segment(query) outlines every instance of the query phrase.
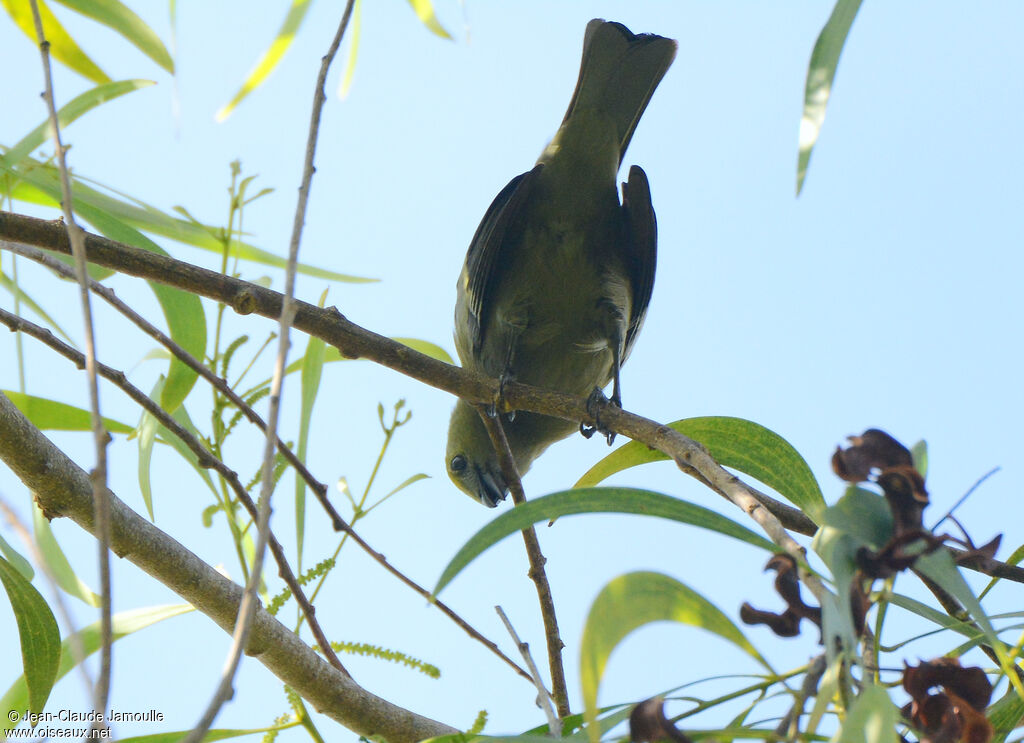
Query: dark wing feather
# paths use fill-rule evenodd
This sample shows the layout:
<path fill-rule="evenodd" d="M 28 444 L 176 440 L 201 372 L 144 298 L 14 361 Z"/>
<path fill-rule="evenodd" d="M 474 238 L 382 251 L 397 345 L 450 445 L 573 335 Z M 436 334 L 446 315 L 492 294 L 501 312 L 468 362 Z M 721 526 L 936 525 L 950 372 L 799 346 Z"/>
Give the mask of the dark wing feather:
<path fill-rule="evenodd" d="M 468 278 L 467 295 L 470 338 L 475 352 L 481 348 L 497 282 L 504 265 L 508 263 L 507 251 L 518 242 L 518 238 L 522 230 L 523 221 L 520 217 L 536 177 L 543 166 L 539 164 L 532 170 L 513 178 L 495 198 L 485 214 L 473 237 L 466 257 L 465 268 Z"/>
<path fill-rule="evenodd" d="M 641 328 L 652 296 L 657 258 L 657 225 L 646 174 L 639 166 L 634 165 L 630 169 L 628 182 L 623 184 L 624 244 L 632 293 L 632 304 L 622 362 L 628 357 Z"/>

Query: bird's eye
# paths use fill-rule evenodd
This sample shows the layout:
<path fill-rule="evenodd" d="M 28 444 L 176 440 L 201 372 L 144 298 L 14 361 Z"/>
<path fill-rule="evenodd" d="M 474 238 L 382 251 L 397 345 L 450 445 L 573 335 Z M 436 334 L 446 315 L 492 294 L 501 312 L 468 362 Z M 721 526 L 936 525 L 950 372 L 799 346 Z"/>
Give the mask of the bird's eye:
<path fill-rule="evenodd" d="M 466 469 L 467 463 L 465 456 L 458 454 L 453 457 L 450 463 L 450 468 L 452 472 L 459 473 Z"/>

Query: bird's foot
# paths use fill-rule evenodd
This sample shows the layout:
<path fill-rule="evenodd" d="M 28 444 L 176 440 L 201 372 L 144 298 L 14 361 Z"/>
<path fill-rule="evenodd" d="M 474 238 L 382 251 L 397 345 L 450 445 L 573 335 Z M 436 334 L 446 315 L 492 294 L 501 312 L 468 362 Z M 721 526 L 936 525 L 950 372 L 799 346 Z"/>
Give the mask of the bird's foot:
<path fill-rule="evenodd" d="M 514 377 L 508 373 L 502 373 L 499 378 L 499 388 L 494 400 L 487 406 L 486 411 L 489 417 L 493 418 L 496 417 L 499 411 L 503 414 L 508 423 L 513 423 L 517 411 L 508 409 L 504 397 L 504 391 L 506 384 L 510 381 L 514 381 Z"/>
<path fill-rule="evenodd" d="M 621 408 L 621 400 L 617 390 L 610 400 L 599 387 L 595 387 L 588 397 L 586 407 L 588 412 L 595 422 L 594 427 L 581 423 L 579 429 L 581 434 L 586 438 L 591 438 L 595 432 L 601 433 L 605 436 L 608 446 L 612 445 L 616 436 L 616 432 L 605 429 L 600 420 L 600 412 L 608 405 L 613 405 Z"/>

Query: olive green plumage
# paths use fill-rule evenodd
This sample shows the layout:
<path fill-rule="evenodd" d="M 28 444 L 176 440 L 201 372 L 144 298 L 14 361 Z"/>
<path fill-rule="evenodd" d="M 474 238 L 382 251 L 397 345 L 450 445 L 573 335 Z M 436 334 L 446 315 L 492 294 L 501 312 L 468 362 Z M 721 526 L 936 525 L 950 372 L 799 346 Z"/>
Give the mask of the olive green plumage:
<path fill-rule="evenodd" d="M 614 380 L 613 402 L 619 403 L 618 368 L 625 362 L 640 330 L 650 299 L 656 263 L 656 223 L 646 176 L 638 166 L 631 167 L 620 205 L 616 182 L 623 155 L 649 99 L 675 56 L 676 42 L 656 35 L 634 35 L 623 25 L 595 19 L 587 25 L 579 79 L 562 125 L 532 170 L 513 179 L 495 198 L 472 239 L 458 283 L 455 316 L 455 346 L 464 367 L 484 374 L 584 396 Z M 473 407 L 459 399 L 452 414 L 446 455 L 449 475 L 458 487 L 487 506 L 495 506 L 508 492 L 485 427 Z M 520 411 L 503 423 L 520 474 L 550 445 L 577 430 L 577 423 Z"/>

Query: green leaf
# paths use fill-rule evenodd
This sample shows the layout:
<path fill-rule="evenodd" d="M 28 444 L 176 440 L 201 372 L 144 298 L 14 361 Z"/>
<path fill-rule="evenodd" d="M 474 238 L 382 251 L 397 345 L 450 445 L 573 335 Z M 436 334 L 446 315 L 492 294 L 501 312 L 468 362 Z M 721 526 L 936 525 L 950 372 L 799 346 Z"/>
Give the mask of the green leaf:
<path fill-rule="evenodd" d="M 444 349 L 430 342 L 411 338 L 395 337 L 390 339 L 403 344 L 417 351 L 442 362 L 453 364 L 454 362 Z M 354 360 L 342 356 L 337 347 L 331 346 L 326 349 L 324 363 L 329 363 Z M 303 359 L 297 359 L 286 366 L 285 373 L 287 375 L 301 370 L 303 363 Z M 271 378 L 266 378 L 252 388 L 253 390 L 270 386 Z"/>
<path fill-rule="evenodd" d="M 149 411 L 143 410 L 138 428 L 138 479 L 142 497 L 151 521 L 155 521 L 151 475 L 151 464 L 154 445 L 159 424 L 156 418 Z M 164 382 L 164 378 L 161 374 L 149 395 L 152 400 L 158 400 L 162 393 Z"/>
<path fill-rule="evenodd" d="M 1003 743 L 1011 732 L 1024 720 L 1024 702 L 1014 688 L 1009 688 L 1003 697 L 988 707 L 987 716 L 994 729 L 994 735 L 990 743 Z"/>
<path fill-rule="evenodd" d="M 97 608 L 100 604 L 100 597 L 96 594 L 82 581 L 78 577 L 53 534 L 50 524 L 38 506 L 33 506 L 33 524 L 36 543 L 49 573 L 60 588 L 68 594 L 83 601 L 90 606 Z"/>
<path fill-rule="evenodd" d="M 241 87 L 229 102 L 216 113 L 216 120 L 221 123 L 230 115 L 240 102 L 261 84 L 277 66 L 291 45 L 311 5 L 310 0 L 292 0 L 291 5 L 277 35 L 271 44 L 263 53 Z"/>
<path fill-rule="evenodd" d="M 1024 544 L 1021 544 L 1004 562 L 1009 565 L 1018 565 L 1024 557 Z M 983 598 L 996 584 L 1001 579 L 998 577 L 993 577 L 983 591 L 979 595 L 979 600 Z"/>
<path fill-rule="evenodd" d="M 89 222 L 99 212 L 140 230 L 165 237 L 214 253 L 220 257 L 223 253 L 223 245 L 215 235 L 216 228 L 173 217 L 152 206 L 134 199 L 131 204 L 98 191 L 80 178 L 73 178 L 76 212 Z M 35 193 L 20 186 L 19 194 L 39 200 L 40 193 L 48 198 L 47 205 L 60 204 L 61 193 L 57 171 L 53 166 L 27 157 L 22 166 L 15 168 L 0 158 L 0 170 L 5 170 L 34 188 Z M 286 259 L 246 243 L 232 239 L 229 251 L 229 256 L 284 269 L 287 264 Z M 372 283 L 379 280 L 343 274 L 300 263 L 297 270 L 303 274 L 328 280 L 350 283 Z M 86 212 L 83 205 L 99 211 Z"/>
<path fill-rule="evenodd" d="M 892 515 L 883 497 L 872 492 L 851 486 L 837 503 L 822 513 L 822 525 L 812 541 L 812 546 L 831 571 L 835 584 L 835 594 L 828 590 L 822 600 L 823 633 L 830 663 L 840 656 L 853 651 L 857 644 L 849 599 L 851 587 L 858 568 L 856 555 L 859 548 L 866 545 L 876 549 L 887 542 L 892 532 Z"/>
<path fill-rule="evenodd" d="M 900 720 L 900 714 L 883 687 L 873 684 L 867 684 L 852 704 L 840 729 L 832 739 L 837 743 L 896 743 L 899 739 L 895 729 Z"/>
<path fill-rule="evenodd" d="M 263 733 L 272 733 L 296 727 L 302 723 L 296 721 L 290 721 L 279 724 L 261 728 L 245 729 L 212 729 L 206 732 L 202 739 L 204 743 Z M 178 743 L 186 738 L 192 730 L 185 730 L 159 733 L 118 739 L 118 743 Z"/>
<path fill-rule="evenodd" d="M 843 659 L 836 653 L 835 656 L 829 659 L 828 665 L 818 684 L 818 688 L 811 711 L 807 718 L 806 726 L 803 737 L 809 740 L 813 740 L 818 726 L 839 690 L 839 682 L 844 669 Z"/>
<path fill-rule="evenodd" d="M 436 16 L 431 0 L 409 0 L 409 4 L 413 9 L 419 19 L 432 33 L 445 39 L 452 40 L 451 36 L 442 26 Z"/>
<path fill-rule="evenodd" d="M 57 0 L 62 4 L 114 30 L 169 73 L 174 74 L 174 64 L 169 52 L 155 32 L 136 14 L 117 0 Z"/>
<path fill-rule="evenodd" d="M 113 639 L 117 640 L 166 619 L 192 611 L 193 607 L 187 604 L 179 604 L 141 608 L 117 613 L 112 617 Z M 97 621 L 64 640 L 60 645 L 59 664 L 55 680 L 62 678 L 82 660 L 98 650 L 102 644 L 100 622 Z M 23 676 L 16 680 L 0 700 L 0 708 L 7 710 L 24 710 L 29 698 L 25 677 Z M 5 714 L 0 719 L 0 730 L 6 732 L 16 726 Z M 76 648 L 80 648 L 84 656 L 80 658 L 75 658 Z"/>
<path fill-rule="evenodd" d="M 198 458 L 192 450 L 177 436 L 161 424 L 159 430 L 161 438 L 177 452 L 184 460 L 188 462 L 215 496 L 219 496 L 207 468 L 200 466 Z M 172 418 L 197 439 L 202 441 L 202 437 L 189 416 L 186 408 L 183 404 L 172 414 Z"/>
<path fill-rule="evenodd" d="M 891 593 L 887 599 L 890 604 L 897 606 L 915 614 L 945 629 L 952 630 L 969 638 L 976 639 L 984 635 L 968 623 L 957 619 L 928 605 L 901 594 Z"/>
<path fill-rule="evenodd" d="M 338 90 L 339 99 L 346 98 L 353 82 L 361 34 L 361 10 L 362 4 L 361 0 L 355 0 L 349 28 L 347 34 L 349 39 L 348 54 L 344 71 Z"/>
<path fill-rule="evenodd" d="M 455 363 L 451 356 L 441 347 L 433 343 L 419 339 L 403 337 L 393 337 L 392 340 L 403 344 L 423 354 L 440 361 L 451 364 Z M 340 353 L 333 346 L 330 350 L 335 352 L 340 360 Z M 336 359 L 328 358 L 329 361 Z"/>
<path fill-rule="evenodd" d="M 312 413 L 320 384 L 326 351 L 326 342 L 313 336 L 309 336 L 306 351 L 301 360 L 300 422 L 296 456 L 305 464 L 307 452 Z M 306 484 L 300 473 L 295 472 L 295 498 L 298 569 L 301 573 L 302 556 L 304 541 Z M 327 296 L 327 290 L 323 291 L 318 306 L 323 307 Z"/>
<path fill-rule="evenodd" d="M 627 574 L 616 578 L 603 588 L 590 608 L 580 644 L 580 673 L 585 715 L 591 724 L 591 741 L 599 741 L 599 731 L 592 725 L 597 716 L 597 693 L 609 656 L 618 644 L 633 631 L 647 624 L 658 621 L 674 621 L 705 629 L 734 644 L 774 673 L 768 663 L 727 616 L 701 595 L 675 579 L 661 573 L 642 571 Z"/>
<path fill-rule="evenodd" d="M 9 278 L 0 270 L 0 286 L 6 289 L 21 302 L 27 306 L 60 335 L 70 345 L 75 346 L 74 342 L 58 323 L 38 304 Z"/>
<path fill-rule="evenodd" d="M 97 86 L 79 95 L 58 110 L 58 120 L 62 130 L 81 116 L 103 103 L 139 89 L 155 85 L 153 81 L 137 79 L 106 83 Z M 51 138 L 49 120 L 43 122 L 26 135 L 1 157 L 11 166 L 16 166 L 35 149 L 41 146 Z"/>
<path fill-rule="evenodd" d="M 396 494 L 407 487 L 419 481 L 430 478 L 424 473 L 417 473 L 410 476 L 405 480 L 382 497 L 380 502 Z"/>
<path fill-rule="evenodd" d="M 840 56 L 848 34 L 861 4 L 861 0 L 837 0 L 829 19 L 823 28 L 815 44 L 809 63 L 805 86 L 804 105 L 799 134 L 799 148 L 797 170 L 797 196 L 801 192 L 812 151 L 820 133 Z"/>
<path fill-rule="evenodd" d="M 559 492 L 529 501 L 503 513 L 482 528 L 462 547 L 445 568 L 433 592 L 436 596 L 467 565 L 479 555 L 498 541 L 535 523 L 582 513 L 624 513 L 659 517 L 694 525 L 732 537 L 769 551 L 775 551 L 775 546 L 770 541 L 733 521 L 709 509 L 661 493 L 630 488 L 586 488 Z"/>
<path fill-rule="evenodd" d="M 1001 668 L 1005 674 L 1017 679 L 1014 669 L 1015 663 L 1010 659 L 1005 646 L 998 636 L 988 616 L 954 562 L 951 554 L 944 548 L 928 554 L 921 555 L 914 564 L 915 569 L 936 583 L 960 602 L 984 633 L 988 643 L 993 649 L 998 659 Z M 1019 684 L 1014 684 L 1015 688 L 1020 689 Z"/>
<path fill-rule="evenodd" d="M 77 73 L 96 83 L 109 83 L 110 79 L 82 50 L 55 17 L 43 0 L 37 0 L 45 38 L 50 43 L 50 55 Z M 30 3 L 25 0 L 0 0 L 8 13 L 17 26 L 37 45 L 38 41 Z"/>
<path fill-rule="evenodd" d="M 170 337 L 194 358 L 201 360 L 205 353 L 207 338 L 206 319 L 201 300 L 197 295 L 153 281 L 147 282 L 157 299 L 166 320 Z M 165 257 L 169 254 L 137 230 L 95 208 L 78 205 L 76 210 L 82 213 L 101 233 L 110 238 Z M 159 405 L 172 414 L 187 397 L 198 378 L 198 373 L 176 357 L 171 357 L 167 375 L 161 394 Z"/>
<path fill-rule="evenodd" d="M 0 580 L 6 591 L 15 616 L 19 634 L 29 711 L 35 713 L 41 712 L 55 682 L 61 652 L 59 627 L 47 603 L 29 581 L 5 559 L 0 558 Z"/>
<path fill-rule="evenodd" d="M 64 403 L 11 390 L 0 390 L 36 427 L 42 430 L 92 431 L 92 420 L 90 411 Z M 103 416 L 102 421 L 109 432 L 117 434 L 130 434 L 135 428 Z"/>
<path fill-rule="evenodd" d="M 785 439 L 759 424 L 739 418 L 714 416 L 685 419 L 670 423 L 669 427 L 703 444 L 717 461 L 724 466 L 731 467 L 759 480 L 778 492 L 799 508 L 813 520 L 818 521 L 825 504 L 821 491 L 807 463 Z M 666 460 L 667 456 L 639 442 L 629 442 L 601 460 L 582 476 L 574 487 L 587 487 L 595 485 L 614 474 L 628 468 L 649 462 Z"/>
<path fill-rule="evenodd" d="M 922 439 L 915 443 L 911 448 L 912 461 L 914 466 L 923 477 L 927 477 L 928 465 L 928 451 L 927 442 Z"/>
<path fill-rule="evenodd" d="M 34 570 L 28 560 L 25 558 L 16 550 L 0 535 L 0 553 L 26 580 L 31 581 L 34 577 Z"/>

